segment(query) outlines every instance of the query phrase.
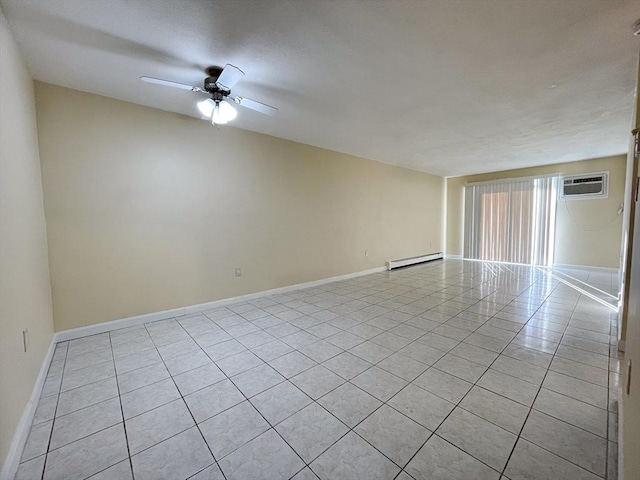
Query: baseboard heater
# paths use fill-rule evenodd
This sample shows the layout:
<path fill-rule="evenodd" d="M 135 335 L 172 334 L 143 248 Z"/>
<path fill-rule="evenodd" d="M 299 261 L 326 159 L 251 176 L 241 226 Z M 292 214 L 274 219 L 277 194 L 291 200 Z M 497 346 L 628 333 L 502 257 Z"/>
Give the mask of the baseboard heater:
<path fill-rule="evenodd" d="M 396 260 L 388 261 L 387 264 L 387 270 L 391 270 L 397 268 L 408 266 L 431 261 L 445 258 L 442 252 L 436 252 L 438 253 L 433 253 L 414 257 Z"/>

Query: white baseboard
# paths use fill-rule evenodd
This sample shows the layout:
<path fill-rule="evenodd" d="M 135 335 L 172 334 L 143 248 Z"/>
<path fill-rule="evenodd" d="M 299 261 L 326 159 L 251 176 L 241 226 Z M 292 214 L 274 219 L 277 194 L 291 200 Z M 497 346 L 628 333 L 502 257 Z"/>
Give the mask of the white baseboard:
<path fill-rule="evenodd" d="M 444 258 L 447 259 L 463 259 L 463 257 L 462 255 L 446 254 L 445 252 Z"/>
<path fill-rule="evenodd" d="M 24 447 L 28 437 L 48 371 L 56 346 L 56 338 L 54 334 L 48 350 L 45 356 L 31 394 L 13 436 L 5 462 L 0 475 L 0 480 L 13 480 L 17 472 Z"/>
<path fill-rule="evenodd" d="M 205 311 L 229 305 L 257 299 L 277 294 L 282 294 L 296 290 L 314 287 L 329 283 L 386 271 L 386 267 L 377 267 L 368 270 L 287 286 L 229 298 L 147 314 L 75 328 L 58 332 L 54 336 L 54 342 L 60 342 L 97 334 L 128 327 L 136 326 L 151 322 Z"/>
<path fill-rule="evenodd" d="M 186 314 L 196 313 L 213 309 L 232 304 L 240 303 L 277 294 L 283 294 L 300 289 L 316 287 L 325 284 L 359 277 L 367 275 L 386 271 L 386 267 L 377 267 L 368 270 L 307 282 L 254 293 L 191 306 L 185 307 Z"/>
<path fill-rule="evenodd" d="M 173 309 L 130 317 L 122 319 L 95 324 L 57 332 L 54 336 L 54 342 L 61 342 L 87 336 L 99 334 L 118 329 L 140 325 L 146 323 L 175 317 L 185 315 L 186 307 L 182 307 Z"/>
<path fill-rule="evenodd" d="M 580 270 L 593 270 L 605 272 L 616 273 L 620 270 L 618 268 L 606 267 L 589 266 L 583 265 L 563 264 L 559 264 L 555 263 L 557 264 L 553 264 L 552 268 L 568 268 Z"/>
<path fill-rule="evenodd" d="M 150 322 L 201 312 L 228 305 L 244 302 L 277 294 L 281 294 L 301 289 L 314 287 L 329 283 L 386 271 L 386 267 L 377 267 L 372 269 L 263 291 L 219 300 L 205 303 L 152 313 L 61 331 L 54 334 L 48 351 L 44 359 L 29 400 L 14 434 L 6 460 L 0 475 L 0 480 L 13 480 L 19 466 L 20 460 L 31 426 L 46 377 L 57 343 L 128 327 L 140 325 Z"/>

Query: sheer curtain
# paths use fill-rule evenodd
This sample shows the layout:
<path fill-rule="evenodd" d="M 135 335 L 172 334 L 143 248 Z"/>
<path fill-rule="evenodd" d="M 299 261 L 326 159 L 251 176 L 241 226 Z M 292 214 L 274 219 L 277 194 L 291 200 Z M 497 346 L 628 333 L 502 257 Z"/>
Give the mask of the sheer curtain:
<path fill-rule="evenodd" d="M 493 261 L 541 265 L 551 265 L 553 261 L 555 233 L 555 221 L 558 177 L 528 178 L 470 184 L 465 189 L 464 258 Z"/>

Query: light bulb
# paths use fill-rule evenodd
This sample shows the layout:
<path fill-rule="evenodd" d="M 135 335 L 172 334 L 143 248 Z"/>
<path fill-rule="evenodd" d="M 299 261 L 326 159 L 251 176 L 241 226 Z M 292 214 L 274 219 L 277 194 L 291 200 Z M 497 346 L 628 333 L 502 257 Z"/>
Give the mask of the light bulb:
<path fill-rule="evenodd" d="M 219 105 L 219 109 L 221 114 L 226 121 L 231 121 L 235 119 L 237 115 L 237 111 L 231 104 L 226 101 L 222 101 Z"/>
<path fill-rule="evenodd" d="M 216 104 L 213 110 L 212 119 L 212 124 L 216 124 L 218 125 L 227 123 L 227 120 L 221 110 L 219 104 Z"/>
<path fill-rule="evenodd" d="M 212 115 L 214 108 L 215 104 L 213 100 L 211 99 L 207 99 L 205 100 L 197 103 L 197 106 L 202 115 L 208 118 Z"/>

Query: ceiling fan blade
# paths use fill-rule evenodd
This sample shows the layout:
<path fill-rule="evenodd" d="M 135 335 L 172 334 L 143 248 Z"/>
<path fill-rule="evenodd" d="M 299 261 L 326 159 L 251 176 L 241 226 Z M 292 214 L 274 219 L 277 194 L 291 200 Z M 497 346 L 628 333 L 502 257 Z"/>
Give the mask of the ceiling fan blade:
<path fill-rule="evenodd" d="M 139 78 L 146 83 L 156 84 L 165 86 L 198 92 L 203 92 L 203 90 L 197 87 L 185 84 L 155 78 L 151 77 L 143 76 Z"/>
<path fill-rule="evenodd" d="M 274 116 L 278 111 L 278 109 L 260 102 L 246 98 L 238 96 L 233 98 L 235 103 L 243 107 L 251 109 L 270 116 Z"/>
<path fill-rule="evenodd" d="M 229 90 L 244 76 L 244 72 L 238 68 L 230 64 L 227 64 L 220 74 L 216 82 L 217 85 L 226 89 Z"/>

